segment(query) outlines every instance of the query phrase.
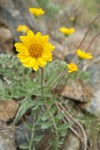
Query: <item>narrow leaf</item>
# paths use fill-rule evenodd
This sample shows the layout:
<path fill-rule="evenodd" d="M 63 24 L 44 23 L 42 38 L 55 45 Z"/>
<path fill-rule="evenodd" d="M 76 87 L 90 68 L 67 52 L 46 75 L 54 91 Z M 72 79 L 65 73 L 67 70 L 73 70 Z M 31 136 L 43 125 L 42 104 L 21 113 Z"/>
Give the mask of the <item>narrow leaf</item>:
<path fill-rule="evenodd" d="M 34 101 L 32 101 L 30 97 L 26 97 L 22 102 L 20 107 L 15 118 L 14 123 L 15 124 L 17 124 L 20 119 L 25 113 L 25 112 L 33 106 L 34 106 Z"/>

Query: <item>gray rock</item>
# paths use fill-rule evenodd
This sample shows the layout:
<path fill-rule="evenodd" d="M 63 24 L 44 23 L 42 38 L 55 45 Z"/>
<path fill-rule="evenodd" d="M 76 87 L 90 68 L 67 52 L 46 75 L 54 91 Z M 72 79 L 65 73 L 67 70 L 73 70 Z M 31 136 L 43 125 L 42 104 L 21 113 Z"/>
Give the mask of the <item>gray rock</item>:
<path fill-rule="evenodd" d="M 13 48 L 13 36 L 10 29 L 9 29 L 5 27 L 1 26 L 0 29 L 0 51 L 4 50 L 7 51 L 11 52 Z"/>
<path fill-rule="evenodd" d="M 16 28 L 19 24 L 26 24 L 32 27 L 33 27 L 33 23 L 34 24 L 32 20 L 31 21 L 32 17 L 28 10 L 29 4 L 30 3 L 26 3 L 26 1 L 21 0 L 23 1 L 12 0 L 8 1 L 10 0 L 0 0 L 0 25 L 4 25 L 10 28 L 13 33 L 15 34 Z"/>
<path fill-rule="evenodd" d="M 73 81 L 69 82 L 68 86 L 67 84 L 64 88 L 62 88 L 61 92 L 61 96 L 65 97 L 71 100 L 76 100 L 74 101 L 81 102 L 83 106 L 84 102 L 85 103 L 90 101 L 92 96 L 92 90 L 90 86 L 90 85 L 85 83 L 85 85 L 81 82 L 78 80 L 71 80 Z"/>
<path fill-rule="evenodd" d="M 94 93 L 94 97 L 92 98 L 91 102 L 87 108 L 87 112 L 88 111 L 93 114 L 94 114 L 98 117 L 100 117 L 100 90 L 98 90 L 98 91 Z"/>
<path fill-rule="evenodd" d="M 0 150 L 16 150 L 15 141 L 15 130 L 13 126 L 0 125 Z"/>
<path fill-rule="evenodd" d="M 97 62 L 97 61 L 92 64 L 91 65 L 88 69 L 88 70 L 91 74 L 91 81 L 90 82 L 92 83 L 90 83 L 93 90 L 93 95 L 91 99 L 91 101 L 87 106 L 86 110 L 95 115 L 99 117 L 100 117 L 100 62 L 99 61 Z M 98 58 L 97 60 L 99 60 Z"/>
<path fill-rule="evenodd" d="M 76 136 L 72 133 L 70 131 L 65 139 L 64 146 L 63 144 L 63 149 L 61 150 L 79 150 L 80 148 L 80 141 L 77 136 Z"/>
<path fill-rule="evenodd" d="M 100 63 L 96 64 L 91 64 L 91 65 L 88 69 L 89 73 L 90 71 L 91 77 L 91 84 L 94 90 L 95 91 L 96 91 L 100 90 Z M 99 59 L 98 58 L 98 60 L 99 60 Z"/>
<path fill-rule="evenodd" d="M 29 5 L 30 3 L 23 0 L 18 1 L 16 0 L 0 0 L 0 28 L 3 28 L 4 29 L 3 36 L 4 37 L 0 37 L 1 41 L 1 46 L 0 44 L 1 50 L 2 53 L 2 49 L 6 49 L 6 47 L 10 45 L 8 45 L 9 39 L 7 39 L 9 38 L 5 39 L 8 35 L 8 33 L 11 38 L 10 43 L 11 45 L 13 45 L 14 41 L 18 41 L 19 40 L 18 37 L 20 35 L 16 30 L 17 26 L 20 24 L 24 24 L 28 26 L 29 26 L 30 29 L 34 28 L 34 17 L 29 13 L 28 8 L 30 7 Z M 7 44 L 6 45 L 4 48 L 3 44 Z M 13 50 L 13 48 L 12 47 L 10 47 L 10 49 L 12 48 L 12 52 Z"/>

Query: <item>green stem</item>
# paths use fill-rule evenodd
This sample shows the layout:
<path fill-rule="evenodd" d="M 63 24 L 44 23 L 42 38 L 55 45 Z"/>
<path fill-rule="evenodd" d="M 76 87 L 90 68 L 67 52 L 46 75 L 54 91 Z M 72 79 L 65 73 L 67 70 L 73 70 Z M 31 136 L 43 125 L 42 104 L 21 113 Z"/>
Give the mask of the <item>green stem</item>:
<path fill-rule="evenodd" d="M 43 78 L 44 72 L 42 68 L 41 69 L 41 94 L 43 98 Z"/>
<path fill-rule="evenodd" d="M 55 140 L 56 144 L 55 150 L 58 150 L 58 145 L 59 135 L 56 124 L 55 120 L 51 112 L 50 111 L 49 107 L 48 106 L 47 102 L 46 100 L 46 104 L 45 104 L 50 115 L 50 117 L 53 123 L 56 135 L 56 142 Z"/>
<path fill-rule="evenodd" d="M 34 125 L 35 127 L 34 122 L 33 120 L 32 131 L 31 138 L 29 144 L 29 150 L 35 150 L 35 147 L 32 147 L 33 143 L 34 131 Z"/>
<path fill-rule="evenodd" d="M 40 33 L 40 28 L 39 24 L 40 26 L 39 21 L 39 17 L 37 17 L 36 20 L 37 28 L 36 28 L 38 33 L 39 31 Z"/>

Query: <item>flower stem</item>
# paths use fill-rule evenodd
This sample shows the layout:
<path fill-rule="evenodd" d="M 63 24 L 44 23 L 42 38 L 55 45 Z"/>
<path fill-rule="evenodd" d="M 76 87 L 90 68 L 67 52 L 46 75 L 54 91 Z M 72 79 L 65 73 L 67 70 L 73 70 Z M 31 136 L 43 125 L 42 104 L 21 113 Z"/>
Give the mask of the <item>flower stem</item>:
<path fill-rule="evenodd" d="M 41 94 L 43 97 L 43 76 L 44 72 L 42 68 L 41 69 Z"/>
<path fill-rule="evenodd" d="M 92 44 L 95 40 L 100 34 L 100 32 L 96 34 L 90 42 L 86 50 L 86 52 L 89 50 Z"/>
<path fill-rule="evenodd" d="M 36 27 L 37 32 L 40 32 L 40 26 L 39 21 L 39 17 L 36 18 L 37 29 Z"/>
<path fill-rule="evenodd" d="M 56 124 L 55 120 L 52 113 L 51 112 L 49 107 L 47 103 L 47 100 L 45 104 L 46 106 L 48 111 L 51 119 L 53 123 L 54 128 L 56 136 L 55 141 L 55 150 L 59 149 L 58 148 L 59 136 L 58 130 Z"/>
<path fill-rule="evenodd" d="M 91 27 L 94 23 L 100 16 L 100 14 L 96 16 L 94 20 L 90 23 L 89 27 L 83 39 L 78 47 L 78 49 L 81 47 L 84 41 L 87 36 L 87 35 L 89 32 L 91 28 Z"/>
<path fill-rule="evenodd" d="M 74 55 L 71 60 L 72 61 L 76 54 L 78 49 L 80 49 L 80 48 L 85 40 L 92 26 L 95 22 L 100 16 L 100 13 L 99 16 L 98 14 L 90 24 L 88 28 L 86 33 L 83 38 L 76 50 Z"/>
<path fill-rule="evenodd" d="M 29 150 L 35 150 L 35 147 L 33 147 L 33 143 L 34 131 L 35 125 L 34 120 L 32 126 L 32 131 L 31 138 L 29 144 Z"/>

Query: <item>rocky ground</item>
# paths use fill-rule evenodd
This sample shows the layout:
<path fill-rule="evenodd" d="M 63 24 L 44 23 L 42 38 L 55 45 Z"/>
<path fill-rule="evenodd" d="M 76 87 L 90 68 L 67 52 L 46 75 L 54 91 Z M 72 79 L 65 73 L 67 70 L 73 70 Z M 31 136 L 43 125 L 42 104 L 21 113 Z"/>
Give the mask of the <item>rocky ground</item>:
<path fill-rule="evenodd" d="M 87 150 L 100 150 L 100 47 L 100 35 L 97 41 L 96 39 L 90 49 L 94 57 L 91 61 L 86 61 L 83 66 L 83 70 L 90 74 L 90 80 L 86 81 L 87 80 L 81 81 L 79 80 L 70 82 L 62 89 L 60 95 L 64 97 L 65 99 L 69 100 L 69 106 L 74 109 L 74 113 L 73 116 L 77 117 L 77 118 L 81 116 L 83 118 L 81 123 L 82 123 L 86 133 L 88 146 Z M 17 3 L 17 0 L 4 0 L 0 0 L 0 40 L 1 38 L 0 45 L 0 53 L 15 53 L 14 44 L 14 42 L 18 40 L 18 35 L 16 31 L 16 26 L 22 23 L 29 25 L 34 31 L 36 30 L 33 25 L 34 19 L 30 14 L 30 18 L 29 20 L 29 15 L 27 15 L 27 8 L 25 4 L 26 3 L 21 2 L 21 1 Z M 12 100 L 10 101 L 4 102 L 1 98 L 0 100 L 0 150 L 17 150 L 16 142 L 16 136 L 15 136 L 17 131 L 16 127 L 12 124 L 12 121 L 19 107 L 19 104 Z M 80 42 L 84 36 L 86 30 L 77 28 L 76 33 L 65 39 L 60 32 L 58 35 L 58 28 L 55 32 L 55 34 L 51 32 L 51 40 L 56 47 L 56 49 L 54 53 L 54 58 L 56 58 L 64 60 L 69 54 L 73 54 L 73 53 Z M 80 142 L 80 139 L 76 136 L 69 130 L 67 135 L 63 146 L 63 150 L 84 150 L 83 147 L 84 147 L 82 142 Z M 90 33 L 89 35 L 82 46 L 82 49 L 86 49 L 91 39 L 96 33 Z M 47 30 L 48 33 L 48 29 L 45 29 L 48 24 L 43 24 L 47 22 L 43 21 L 42 24 L 43 29 L 44 27 L 44 34 Z M 80 131 L 81 132 L 78 126 L 76 124 L 76 129 L 81 135 Z M 37 150 L 44 150 L 39 147 Z M 22 9 L 26 11 L 23 13 Z M 18 6 L 22 6 L 21 8 Z"/>

